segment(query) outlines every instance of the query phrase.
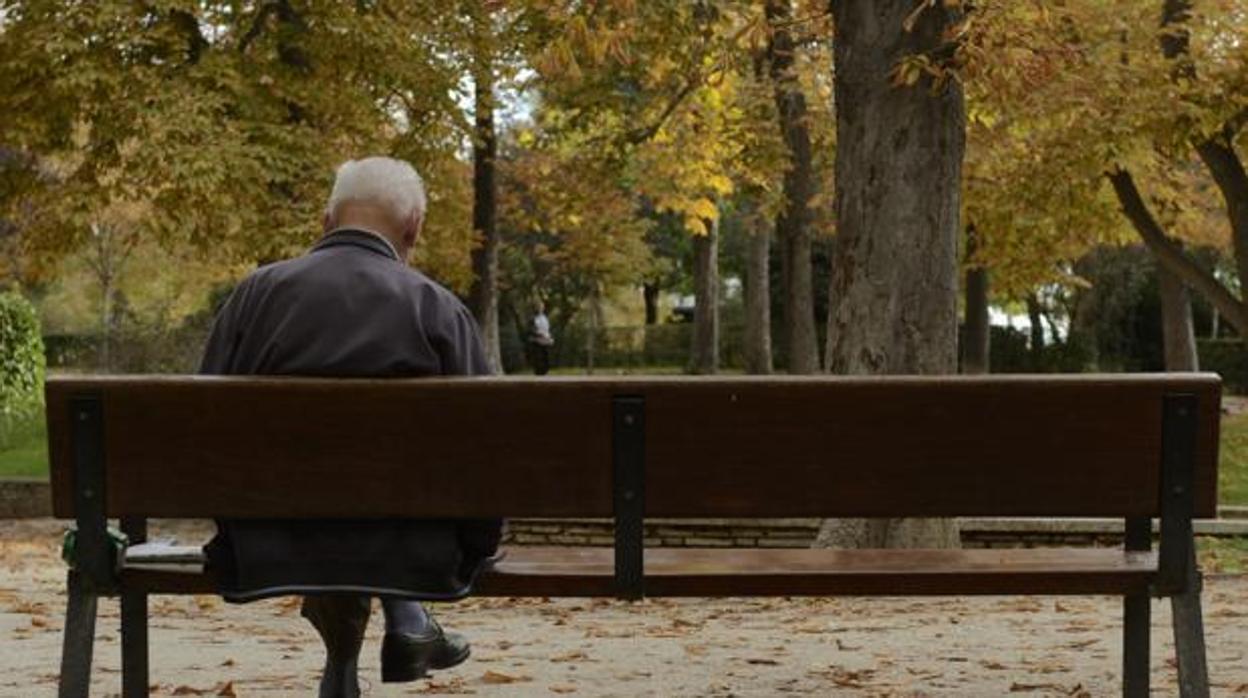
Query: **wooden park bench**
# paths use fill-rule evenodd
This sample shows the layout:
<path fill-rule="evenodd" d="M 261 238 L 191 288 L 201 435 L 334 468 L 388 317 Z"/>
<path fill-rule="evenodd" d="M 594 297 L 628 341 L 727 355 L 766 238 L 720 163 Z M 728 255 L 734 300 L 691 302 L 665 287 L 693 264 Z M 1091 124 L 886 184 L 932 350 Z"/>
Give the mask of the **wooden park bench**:
<path fill-rule="evenodd" d="M 65 377 L 48 381 L 47 400 L 55 514 L 77 523 L 61 673 L 61 696 L 84 696 L 88 693 L 97 597 L 120 595 L 124 696 L 146 695 L 148 687 L 147 595 L 216 593 L 216 586 L 200 565 L 118 561 L 106 530 L 107 517 L 116 517 L 133 542 L 144 539 L 147 518 L 615 517 L 615 548 L 516 548 L 479 583 L 479 594 L 506 596 L 571 596 L 1018 595 L 1115 595 L 1124 597 L 1124 695 L 1148 695 L 1150 596 L 1172 597 L 1182 695 L 1208 694 L 1192 518 L 1214 516 L 1220 385 L 1214 374 L 944 378 L 619 378 L 362 380 L 174 377 Z M 1121 517 L 1127 534 L 1123 548 L 916 550 L 643 549 L 645 517 Z M 1159 518 L 1159 545 L 1153 547 L 1153 518 Z"/>

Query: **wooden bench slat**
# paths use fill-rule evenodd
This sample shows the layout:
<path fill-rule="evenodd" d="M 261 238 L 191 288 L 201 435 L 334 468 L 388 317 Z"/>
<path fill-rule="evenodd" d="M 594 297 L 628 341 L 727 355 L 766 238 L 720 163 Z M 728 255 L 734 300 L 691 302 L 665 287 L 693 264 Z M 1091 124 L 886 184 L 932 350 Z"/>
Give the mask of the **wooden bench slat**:
<path fill-rule="evenodd" d="M 611 515 L 611 400 L 619 395 L 645 398 L 645 508 L 648 517 L 903 516 L 1157 516 L 1162 400 L 1167 393 L 1198 394 L 1201 430 L 1196 449 L 1195 514 L 1214 516 L 1219 380 L 1208 373 L 1130 376 L 705 378 L 445 379 L 377 380 L 176 377 L 54 378 L 47 383 L 50 453 L 56 515 L 73 516 L 67 403 L 73 395 L 99 395 L 104 415 L 108 514 L 177 518 L 324 518 Z M 348 472 L 352 497 L 341 496 Z"/>
<path fill-rule="evenodd" d="M 1157 555 L 1152 552 L 1124 552 L 1119 549 L 822 550 L 697 549 L 658 548 L 646 550 L 646 592 L 648 596 L 728 596 L 1022 594 L 1121 594 L 1147 591 L 1151 576 L 1157 572 Z M 491 596 L 613 596 L 613 551 L 609 548 L 511 547 L 494 571 L 480 579 L 476 594 Z M 216 588 L 199 565 L 129 565 L 123 573 L 123 581 L 154 593 L 213 594 Z"/>

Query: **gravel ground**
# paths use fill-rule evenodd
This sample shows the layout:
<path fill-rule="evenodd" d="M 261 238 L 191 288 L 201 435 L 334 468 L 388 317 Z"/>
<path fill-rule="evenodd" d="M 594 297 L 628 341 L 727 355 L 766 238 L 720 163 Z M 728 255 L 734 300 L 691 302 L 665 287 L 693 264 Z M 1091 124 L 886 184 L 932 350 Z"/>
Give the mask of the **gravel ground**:
<path fill-rule="evenodd" d="M 460 667 L 408 685 L 379 683 L 380 612 L 374 619 L 360 670 L 367 696 L 475 694 L 485 696 L 969 696 L 1117 696 L 1121 659 L 1120 600 L 1100 597 L 993 597 L 989 598 L 771 599 L 650 600 L 640 603 L 579 599 L 550 600 L 478 599 L 434 608 L 444 626 L 466 633 L 473 641 L 474 656 Z M 154 597 L 151 623 L 153 696 L 313 696 L 321 659 L 318 641 L 291 598 L 233 607 L 214 597 Z M 54 696 L 64 609 L 64 572 L 57 550 L 61 521 L 0 521 L 0 696 Z M 1248 694 L 1248 576 L 1211 575 L 1206 582 L 1205 604 L 1210 670 L 1215 695 Z M 119 694 L 118 603 L 105 599 L 97 629 L 95 695 Z M 1155 695 L 1176 696 L 1168 604 L 1154 603 L 1153 678 Z M 205 529 L 190 527 L 177 531 L 184 542 Z"/>

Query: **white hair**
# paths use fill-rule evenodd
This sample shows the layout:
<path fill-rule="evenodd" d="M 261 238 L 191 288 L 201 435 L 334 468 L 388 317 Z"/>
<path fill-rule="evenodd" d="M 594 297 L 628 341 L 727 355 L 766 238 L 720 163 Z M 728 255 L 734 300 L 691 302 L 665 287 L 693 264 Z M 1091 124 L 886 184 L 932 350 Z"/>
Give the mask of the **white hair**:
<path fill-rule="evenodd" d="M 326 209 L 332 216 L 340 204 L 349 201 L 371 202 L 387 207 L 396 220 L 402 220 L 417 212 L 423 218 L 427 210 L 427 199 L 422 179 L 408 162 L 392 158 L 379 156 L 344 162 L 337 170 L 335 182 Z"/>

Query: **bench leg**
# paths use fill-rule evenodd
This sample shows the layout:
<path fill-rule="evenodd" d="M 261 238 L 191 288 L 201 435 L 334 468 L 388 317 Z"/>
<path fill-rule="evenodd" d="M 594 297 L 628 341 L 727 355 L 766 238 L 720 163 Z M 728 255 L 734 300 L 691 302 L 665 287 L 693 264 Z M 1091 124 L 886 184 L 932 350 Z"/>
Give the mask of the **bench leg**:
<path fill-rule="evenodd" d="M 91 669 L 98 596 L 86 588 L 82 579 L 75 572 L 70 572 L 68 582 L 68 606 L 63 638 L 63 647 L 58 697 L 63 698 L 86 698 L 89 694 Z"/>
<path fill-rule="evenodd" d="M 1148 698 L 1150 690 L 1150 644 L 1151 600 L 1149 594 L 1140 594 L 1128 595 L 1124 598 L 1123 667 L 1123 698 Z"/>
<path fill-rule="evenodd" d="M 1207 698 L 1210 694 L 1207 667 L 1201 603 L 1202 578 L 1193 561 L 1187 591 L 1171 599 L 1181 698 Z"/>
<path fill-rule="evenodd" d="M 122 685 L 122 698 L 145 698 L 149 695 L 148 636 L 148 605 L 147 593 L 127 592 L 122 594 L 121 601 Z"/>

